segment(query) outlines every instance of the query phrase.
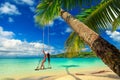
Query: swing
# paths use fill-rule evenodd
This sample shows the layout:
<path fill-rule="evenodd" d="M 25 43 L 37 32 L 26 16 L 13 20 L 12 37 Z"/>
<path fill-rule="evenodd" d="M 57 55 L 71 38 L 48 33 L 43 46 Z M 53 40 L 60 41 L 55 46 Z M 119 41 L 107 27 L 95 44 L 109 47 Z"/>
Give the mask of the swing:
<path fill-rule="evenodd" d="M 42 59 L 40 59 L 36 68 L 35 71 L 40 70 L 39 67 L 41 60 Z M 43 29 L 43 51 L 44 49 L 44 27 Z M 48 28 L 48 47 L 49 45 L 49 26 Z M 48 51 L 50 51 L 50 47 L 49 46 Z"/>

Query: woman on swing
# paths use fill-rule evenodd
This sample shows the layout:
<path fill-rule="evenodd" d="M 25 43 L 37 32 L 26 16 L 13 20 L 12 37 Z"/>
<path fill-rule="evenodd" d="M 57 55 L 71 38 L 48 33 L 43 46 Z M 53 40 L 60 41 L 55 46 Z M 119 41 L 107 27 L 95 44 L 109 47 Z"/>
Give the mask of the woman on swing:
<path fill-rule="evenodd" d="M 47 53 L 45 53 L 44 49 L 43 51 L 44 57 L 41 64 L 40 69 L 45 69 L 44 63 L 46 62 L 46 58 L 48 58 L 48 68 L 52 68 L 50 66 L 50 56 L 49 52 Z"/>

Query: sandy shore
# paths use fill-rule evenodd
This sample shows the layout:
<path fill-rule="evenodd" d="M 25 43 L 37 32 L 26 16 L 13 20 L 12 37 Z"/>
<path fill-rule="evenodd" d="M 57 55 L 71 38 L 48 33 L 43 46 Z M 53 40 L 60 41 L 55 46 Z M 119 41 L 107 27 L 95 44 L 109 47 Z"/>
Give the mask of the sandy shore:
<path fill-rule="evenodd" d="M 49 69 L 37 71 L 35 71 L 32 73 L 20 75 L 17 75 L 13 77 L 14 76 L 8 76 L 0 79 L 1 80 L 120 80 L 120 78 L 113 72 L 107 67 L 97 68 L 86 68 L 88 69 L 84 68 L 71 68 L 67 67 L 64 69 L 57 70 L 53 69 Z"/>

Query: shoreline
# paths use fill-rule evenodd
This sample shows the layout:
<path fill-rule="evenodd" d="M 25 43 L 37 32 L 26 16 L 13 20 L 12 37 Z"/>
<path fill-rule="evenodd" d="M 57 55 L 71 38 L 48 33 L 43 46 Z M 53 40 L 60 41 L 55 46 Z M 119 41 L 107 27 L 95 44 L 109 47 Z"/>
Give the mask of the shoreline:
<path fill-rule="evenodd" d="M 97 68 L 99 67 L 94 68 L 96 67 L 82 68 L 71 68 L 67 67 L 64 69 L 58 69 L 60 70 L 56 69 L 48 69 L 44 70 L 36 71 L 32 73 L 20 75 L 8 77 L 4 77 L 0 79 L 1 80 L 1 79 L 4 80 L 120 80 L 120 78 L 113 72 L 107 67 L 103 67 L 99 68 L 101 67 Z"/>

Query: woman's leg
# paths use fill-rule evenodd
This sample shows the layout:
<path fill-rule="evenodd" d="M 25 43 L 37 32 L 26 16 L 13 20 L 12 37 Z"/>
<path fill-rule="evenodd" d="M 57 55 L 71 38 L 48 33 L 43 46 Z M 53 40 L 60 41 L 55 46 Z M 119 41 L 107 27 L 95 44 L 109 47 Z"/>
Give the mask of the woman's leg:
<path fill-rule="evenodd" d="M 44 69 L 44 61 L 45 63 L 44 59 L 41 64 L 41 65 L 40 69 Z"/>

